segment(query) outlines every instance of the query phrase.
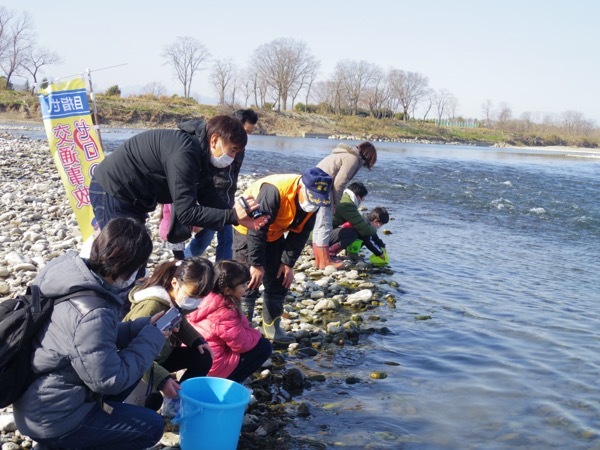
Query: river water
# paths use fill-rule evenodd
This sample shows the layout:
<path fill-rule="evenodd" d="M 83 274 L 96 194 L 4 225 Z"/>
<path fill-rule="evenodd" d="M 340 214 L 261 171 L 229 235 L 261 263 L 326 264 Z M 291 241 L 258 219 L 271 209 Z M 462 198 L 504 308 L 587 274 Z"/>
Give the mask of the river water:
<path fill-rule="evenodd" d="M 380 317 L 372 326 L 387 326 L 393 333 L 365 335 L 357 345 L 297 362 L 308 371 L 326 374 L 326 382 L 316 382 L 295 400 L 309 404 L 310 418 L 296 418 L 289 428 L 292 435 L 320 440 L 327 448 L 366 449 L 600 449 L 600 394 L 598 387 L 600 332 L 600 153 L 569 152 L 389 143 L 377 143 L 379 159 L 373 171 L 361 170 L 355 179 L 366 183 L 370 192 L 364 205 L 387 207 L 393 219 L 386 227 L 392 234 L 384 236 L 394 273 L 389 279 L 400 283 L 395 310 L 386 306 L 370 313 Z M 243 172 L 259 175 L 282 172 L 299 172 L 327 156 L 336 143 L 329 140 L 250 136 Z M 132 131 L 102 134 L 108 151 Z M 373 370 L 387 373 L 387 379 L 373 380 L 368 377 Z M 355 385 L 344 382 L 350 374 L 361 381 Z M 431 320 L 416 320 L 420 316 L 430 316 Z"/>
<path fill-rule="evenodd" d="M 361 170 L 355 179 L 365 182 L 370 192 L 365 203 L 369 208 L 380 205 L 388 207 L 394 220 L 385 227 L 393 233 L 385 238 L 396 280 L 405 293 L 397 293 L 396 309 L 381 308 L 377 312 L 394 334 L 365 337 L 356 347 L 345 347 L 335 355 L 325 355 L 303 364 L 328 376 L 326 383 L 317 383 L 299 399 L 311 405 L 312 417 L 295 421 L 294 434 L 321 439 L 329 448 L 418 449 L 575 449 L 600 448 L 600 394 L 598 390 L 600 330 L 600 154 L 408 144 L 379 144 L 378 161 L 372 172 Z M 268 165 L 271 171 L 295 171 L 318 161 L 334 147 L 333 141 L 253 137 L 248 155 L 247 167 L 261 174 Z M 383 380 L 370 380 L 371 371 L 383 371 L 389 376 Z M 358 377 L 362 383 L 349 385 L 344 382 L 348 374 Z M 416 320 L 417 316 L 431 316 L 431 320 Z"/>

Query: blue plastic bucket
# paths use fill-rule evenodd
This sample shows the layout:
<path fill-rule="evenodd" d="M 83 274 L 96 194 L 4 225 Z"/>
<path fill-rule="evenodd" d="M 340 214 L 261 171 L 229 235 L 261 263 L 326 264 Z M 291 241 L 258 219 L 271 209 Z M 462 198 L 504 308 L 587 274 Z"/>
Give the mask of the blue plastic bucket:
<path fill-rule="evenodd" d="M 173 419 L 174 423 L 180 423 L 180 445 L 182 450 L 235 450 L 237 446 L 245 409 L 250 400 L 251 395 L 249 390 L 239 383 L 227 379 L 211 377 L 200 377 L 189 379 L 183 382 L 179 394 L 181 398 L 181 410 L 179 415 Z"/>

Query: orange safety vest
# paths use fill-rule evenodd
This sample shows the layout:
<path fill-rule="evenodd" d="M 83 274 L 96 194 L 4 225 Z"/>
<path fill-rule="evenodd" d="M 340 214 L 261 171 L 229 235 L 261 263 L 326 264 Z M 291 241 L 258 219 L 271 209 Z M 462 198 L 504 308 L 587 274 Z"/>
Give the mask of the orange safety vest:
<path fill-rule="evenodd" d="M 267 241 L 271 242 L 275 241 L 283 236 L 284 232 L 290 231 L 296 233 L 301 231 L 307 221 L 314 213 L 308 213 L 304 220 L 294 228 L 290 228 L 296 213 L 296 199 L 300 186 L 301 175 L 280 174 L 268 176 L 258 180 L 249 186 L 243 194 L 245 196 L 251 195 L 256 199 L 262 185 L 266 183 L 273 185 L 279 190 L 280 196 L 280 205 L 273 223 L 270 224 L 267 234 Z M 241 225 L 233 226 L 238 232 L 246 235 L 248 231 L 247 228 Z"/>

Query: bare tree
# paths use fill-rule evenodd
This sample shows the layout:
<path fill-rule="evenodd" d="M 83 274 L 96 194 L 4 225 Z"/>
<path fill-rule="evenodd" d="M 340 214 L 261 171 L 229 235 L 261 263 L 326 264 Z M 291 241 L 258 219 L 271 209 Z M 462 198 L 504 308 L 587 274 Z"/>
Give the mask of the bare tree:
<path fill-rule="evenodd" d="M 569 110 L 562 113 L 560 119 L 561 131 L 566 134 L 572 136 L 583 135 L 588 136 L 594 127 L 594 123 L 591 121 L 586 119 L 582 113 L 578 111 Z"/>
<path fill-rule="evenodd" d="M 427 91 L 428 87 L 428 79 L 424 75 L 414 72 L 409 72 L 396 69 L 391 69 L 388 79 L 389 80 L 391 96 L 395 98 L 402 107 L 404 115 L 404 121 L 408 121 L 410 108 L 415 108 Z"/>
<path fill-rule="evenodd" d="M 350 113 L 354 116 L 358 111 L 358 106 L 361 96 L 371 81 L 373 76 L 373 69 L 371 65 L 364 61 L 358 61 L 344 60 L 337 63 L 335 70 L 336 78 L 340 79 L 346 98 L 350 106 Z"/>
<path fill-rule="evenodd" d="M 201 43 L 193 37 L 186 36 L 184 37 L 178 37 L 174 43 L 166 47 L 161 55 L 166 59 L 165 65 L 171 66 L 184 89 L 184 98 L 190 98 L 191 85 L 194 77 L 197 71 L 202 70 L 201 66 L 210 56 L 208 49 Z"/>
<path fill-rule="evenodd" d="M 501 102 L 499 106 L 499 111 L 498 109 L 497 117 L 498 123 L 501 129 L 505 129 L 509 121 L 512 117 L 512 110 L 509 104 L 505 102 Z"/>
<path fill-rule="evenodd" d="M 306 110 L 306 104 L 308 103 L 308 99 L 310 95 L 310 91 L 318 73 L 318 69 L 320 65 L 318 62 L 303 73 L 300 80 L 293 88 L 291 95 L 292 105 L 292 109 L 294 109 L 295 100 L 303 89 L 306 93 L 305 112 Z"/>
<path fill-rule="evenodd" d="M 32 44 L 32 23 L 27 11 L 17 16 L 4 8 L 0 11 L 0 15 L 4 13 L 4 18 L 0 18 L 0 66 L 6 77 L 7 86 L 9 86 L 11 77 L 18 72 L 21 67 L 26 54 L 30 51 Z"/>
<path fill-rule="evenodd" d="M 61 63 L 61 59 L 57 54 L 46 49 L 36 49 L 31 45 L 26 51 L 21 62 L 21 67 L 31 75 L 33 79 L 33 84 L 31 88 L 33 93 L 37 84 L 37 79 L 40 68 L 44 66 Z"/>
<path fill-rule="evenodd" d="M 349 106 L 347 99 L 343 91 L 343 81 L 337 72 L 334 73 L 331 79 L 317 83 L 316 89 L 319 102 L 327 104 L 331 112 L 338 114 L 342 114 Z"/>
<path fill-rule="evenodd" d="M 238 83 L 237 83 L 239 87 L 244 100 L 243 106 L 247 109 L 248 105 L 249 99 L 252 94 L 252 78 L 247 70 L 242 70 L 240 73 Z"/>
<path fill-rule="evenodd" d="M 9 48 L 10 41 L 9 37 L 10 33 L 10 24 L 14 17 L 14 12 L 0 5 L 0 61 L 2 61 L 6 56 L 7 51 Z"/>
<path fill-rule="evenodd" d="M 235 92 L 235 73 L 236 71 L 234 62 L 230 59 L 226 60 L 223 59 L 215 61 L 211 75 L 211 81 L 217 92 L 219 97 L 219 105 L 226 105 L 226 95 L 232 91 Z"/>
<path fill-rule="evenodd" d="M 320 81 L 316 82 L 313 91 L 313 95 L 316 103 L 326 108 L 326 112 L 334 112 L 333 108 L 334 100 L 334 90 L 332 81 L 327 80 L 325 81 Z"/>
<path fill-rule="evenodd" d="M 166 95 L 166 87 L 161 83 L 157 81 L 146 84 L 141 90 L 142 95 L 148 95 L 157 98 Z"/>
<path fill-rule="evenodd" d="M 436 91 L 433 89 L 428 89 L 426 93 L 424 94 L 423 99 L 424 106 L 423 121 L 426 121 L 429 114 L 435 102 L 436 95 Z"/>
<path fill-rule="evenodd" d="M 315 81 L 318 74 L 318 66 L 320 65 L 315 65 L 313 69 L 313 70 L 308 71 L 307 76 L 305 82 L 306 89 L 305 102 L 305 113 L 307 110 L 310 96 L 312 87 Z"/>
<path fill-rule="evenodd" d="M 443 119 L 444 115 L 449 113 L 455 99 L 453 95 L 446 89 L 440 89 L 434 93 L 434 104 L 437 116 L 438 123 Z"/>
<path fill-rule="evenodd" d="M 372 117 L 377 118 L 381 118 L 384 113 L 385 106 L 389 98 L 389 92 L 386 75 L 380 67 L 373 65 L 371 69 L 371 78 L 370 82 L 364 90 L 363 98 L 367 108 L 368 108 Z"/>
<path fill-rule="evenodd" d="M 307 71 L 313 70 L 318 63 L 309 51 L 305 43 L 289 38 L 281 38 L 259 46 L 254 52 L 250 63 L 260 79 L 264 80 L 269 87 L 273 89 L 274 97 L 276 101 L 278 110 L 287 109 L 287 102 L 293 92 L 298 89 L 298 84 L 302 83 Z"/>
<path fill-rule="evenodd" d="M 455 120 L 457 116 L 458 103 L 458 99 L 456 98 L 457 97 L 451 96 L 448 101 L 448 111 L 450 112 L 450 116 L 452 120 Z"/>
<path fill-rule="evenodd" d="M 252 66 L 249 71 L 249 75 L 248 77 L 251 81 L 251 90 L 254 96 L 254 104 L 258 107 L 263 107 L 266 102 L 266 100 L 269 88 L 268 84 L 265 78 Z"/>
<path fill-rule="evenodd" d="M 482 103 L 481 107 L 484 117 L 485 123 L 485 125 L 488 129 L 491 125 L 492 117 L 493 104 L 491 100 L 490 99 L 486 99 L 486 101 Z"/>
<path fill-rule="evenodd" d="M 519 131 L 526 132 L 530 132 L 535 131 L 535 125 L 533 117 L 533 113 L 529 112 L 530 111 L 525 111 L 520 115 L 519 120 Z"/>

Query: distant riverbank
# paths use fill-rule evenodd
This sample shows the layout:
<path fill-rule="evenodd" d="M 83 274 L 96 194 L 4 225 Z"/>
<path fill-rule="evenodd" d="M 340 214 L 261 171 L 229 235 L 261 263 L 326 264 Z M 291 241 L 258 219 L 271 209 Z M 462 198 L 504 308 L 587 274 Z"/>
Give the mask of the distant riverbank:
<path fill-rule="evenodd" d="M 393 119 L 376 119 L 369 117 L 318 114 L 287 111 L 278 111 L 258 109 L 260 119 L 254 134 L 287 137 L 302 137 L 349 141 L 394 142 L 415 144 L 458 145 L 505 148 L 522 148 L 550 150 L 556 148 L 587 152 L 598 152 L 598 143 L 592 140 L 571 141 L 556 135 L 540 136 L 482 128 L 441 127 L 425 121 L 413 121 L 405 122 Z M 175 128 L 178 122 L 194 117 L 207 119 L 217 114 L 230 114 L 232 110 L 222 107 L 203 105 L 188 106 L 184 111 L 172 112 L 165 103 L 157 102 L 143 103 L 134 99 L 104 98 L 99 102 L 98 113 L 101 130 L 109 128 L 132 129 Z M 25 111 L 21 108 L 9 108 L 0 104 L 0 130 L 16 131 L 30 127 L 44 127 L 36 103 L 31 103 Z"/>

